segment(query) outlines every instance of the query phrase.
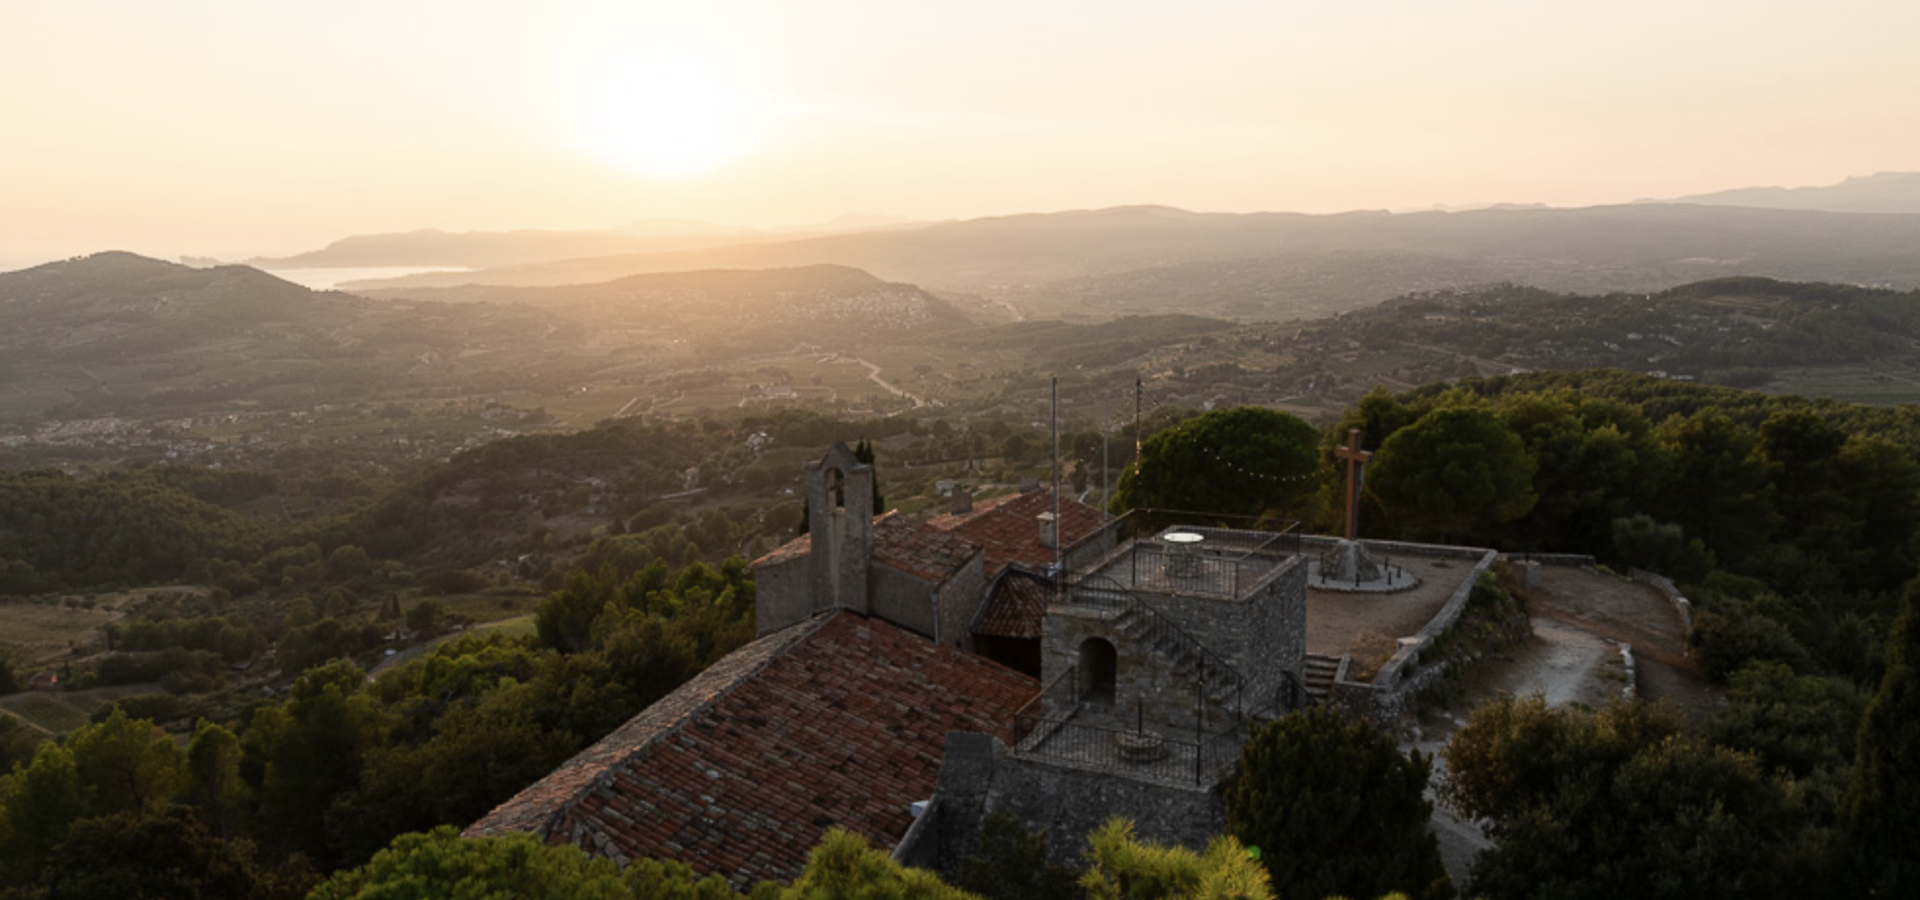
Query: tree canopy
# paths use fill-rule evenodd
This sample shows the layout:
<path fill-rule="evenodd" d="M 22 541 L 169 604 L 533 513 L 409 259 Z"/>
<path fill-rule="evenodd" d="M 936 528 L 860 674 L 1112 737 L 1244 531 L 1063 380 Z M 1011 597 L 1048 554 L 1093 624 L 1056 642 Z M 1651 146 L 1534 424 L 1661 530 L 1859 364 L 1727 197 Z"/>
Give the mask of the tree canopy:
<path fill-rule="evenodd" d="M 1136 464 L 1122 475 L 1111 506 L 1117 511 L 1145 508 L 1245 517 L 1303 517 L 1319 481 L 1318 432 L 1303 420 L 1288 413 L 1256 407 L 1237 407 L 1208 413 L 1152 435 L 1143 446 Z"/>
<path fill-rule="evenodd" d="M 1289 715 L 1257 730 L 1243 748 L 1238 772 L 1225 789 L 1227 831 L 1243 844 L 1256 848 L 1281 897 L 1368 896 L 1399 892 L 1421 900 L 1446 900 L 1455 894 L 1439 855 L 1436 839 L 1426 831 L 1433 804 L 1424 797 L 1431 761 L 1417 753 L 1403 756 L 1391 737 L 1368 722 L 1349 720 L 1339 713 L 1318 705 Z"/>
<path fill-rule="evenodd" d="M 1430 535 L 1445 537 L 1463 535 L 1518 518 L 1532 509 L 1538 497 L 1532 482 L 1537 467 L 1519 436 L 1489 410 L 1474 406 L 1450 406 L 1433 410 L 1385 439 L 1367 477 L 1367 486 L 1395 511 L 1426 524 Z"/>
<path fill-rule="evenodd" d="M 1642 703 L 1618 702 L 1596 712 L 1548 705 L 1538 695 L 1523 699 L 1504 697 L 1479 709 L 1442 751 L 1450 772 L 1441 796 L 1463 817 L 1489 819 L 1494 846 L 1482 852 L 1473 867 L 1473 891 L 1489 898 L 1607 898 L 1627 896 L 1684 899 L 1796 896 L 1820 864 L 1817 851 L 1805 844 L 1797 796 L 1789 784 L 1765 774 L 1751 756 L 1685 736 L 1673 715 Z"/>

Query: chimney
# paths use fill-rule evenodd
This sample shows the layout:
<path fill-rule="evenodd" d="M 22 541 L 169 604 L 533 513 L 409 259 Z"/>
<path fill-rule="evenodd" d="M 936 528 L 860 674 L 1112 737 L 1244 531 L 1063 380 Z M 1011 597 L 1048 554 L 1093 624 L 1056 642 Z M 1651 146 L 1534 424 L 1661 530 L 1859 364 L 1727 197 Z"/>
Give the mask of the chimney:
<path fill-rule="evenodd" d="M 1039 541 L 1042 546 L 1048 548 L 1056 548 L 1058 544 L 1058 533 L 1056 517 L 1052 512 L 1043 512 L 1037 516 L 1039 528 Z"/>
<path fill-rule="evenodd" d="M 956 485 L 952 491 L 951 513 L 960 514 L 970 513 L 973 509 L 971 488 L 963 485 Z"/>

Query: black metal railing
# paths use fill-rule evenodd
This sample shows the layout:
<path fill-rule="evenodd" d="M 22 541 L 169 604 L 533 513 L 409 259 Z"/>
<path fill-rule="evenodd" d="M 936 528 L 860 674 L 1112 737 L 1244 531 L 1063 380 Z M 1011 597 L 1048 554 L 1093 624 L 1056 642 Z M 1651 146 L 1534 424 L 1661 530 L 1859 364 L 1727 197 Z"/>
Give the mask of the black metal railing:
<path fill-rule="evenodd" d="M 1204 787 L 1213 784 L 1236 763 L 1245 740 L 1245 724 L 1236 720 L 1210 730 L 1197 728 L 1190 732 L 1168 733 L 1161 730 L 1127 726 L 1116 719 L 1092 721 L 1082 714 L 1064 713 L 1031 716 L 1025 721 L 1016 720 L 1016 731 L 1024 735 L 1017 752 L 1049 761 Z"/>
<path fill-rule="evenodd" d="M 1282 679 L 1269 696 L 1260 699 L 1249 712 L 1251 718 L 1257 720 L 1270 720 L 1279 718 L 1306 707 L 1306 691 L 1304 683 L 1291 672 L 1281 672 Z"/>
<path fill-rule="evenodd" d="M 1142 531 L 1143 526 L 1184 515 L 1157 510 L 1134 510 L 1114 521 L 1110 529 L 1121 540 L 1099 558 L 1080 547 L 1069 553 L 1070 572 L 1096 572 L 1124 582 L 1127 588 L 1177 594 L 1236 599 L 1258 587 L 1259 582 L 1302 551 L 1303 542 L 1296 523 L 1249 519 L 1249 525 L 1271 526 L 1279 530 L 1187 524 L 1167 526 L 1155 531 Z"/>
<path fill-rule="evenodd" d="M 1123 617 L 1131 617 L 1135 624 L 1131 636 L 1159 649 L 1164 656 L 1177 660 L 1183 654 L 1193 660 L 1194 676 L 1202 683 L 1209 695 L 1227 703 L 1226 696 L 1237 715 L 1241 711 L 1247 680 L 1233 665 L 1152 605 L 1103 575 L 1069 577 L 1058 599 L 1062 603 L 1118 612 Z"/>

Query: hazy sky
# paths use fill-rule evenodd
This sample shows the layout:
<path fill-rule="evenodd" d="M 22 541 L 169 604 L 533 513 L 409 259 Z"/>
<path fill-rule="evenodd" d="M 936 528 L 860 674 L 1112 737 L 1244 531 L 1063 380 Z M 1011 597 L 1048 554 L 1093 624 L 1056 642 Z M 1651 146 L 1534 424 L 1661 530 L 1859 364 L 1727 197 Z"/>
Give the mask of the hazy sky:
<path fill-rule="evenodd" d="M 859 212 L 933 219 L 1149 203 L 1213 211 L 1395 209 L 1496 202 L 1586 205 L 1755 185 L 1811 186 L 1878 171 L 1920 171 L 1920 4 L 1907 0 L 1612 0 L 1313 0 L 1143 2 L 772 0 L 765 2 L 306 0 L 9 0 L 0 45 L 0 261 L 18 263 L 118 247 L 156 255 L 284 253 L 314 248 L 345 234 L 417 229 L 594 228 L 659 217 L 745 224 L 799 223 Z"/>

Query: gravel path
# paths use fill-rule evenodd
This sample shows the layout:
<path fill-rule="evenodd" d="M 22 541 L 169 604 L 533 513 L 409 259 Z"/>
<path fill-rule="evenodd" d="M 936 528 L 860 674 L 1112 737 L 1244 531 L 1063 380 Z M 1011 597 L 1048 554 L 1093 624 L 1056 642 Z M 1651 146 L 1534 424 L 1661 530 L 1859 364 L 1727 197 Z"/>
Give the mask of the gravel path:
<path fill-rule="evenodd" d="M 1642 697 L 1671 704 L 1684 717 L 1697 724 L 1719 706 L 1719 696 L 1685 654 L 1685 628 L 1676 610 L 1652 587 L 1619 577 L 1570 567 L 1545 566 L 1528 608 L 1534 634 L 1531 641 L 1498 657 L 1481 661 L 1467 676 L 1454 681 L 1451 702 L 1424 711 L 1407 746 L 1435 755 L 1475 708 L 1503 692 L 1518 695 L 1541 693 L 1550 704 L 1576 703 L 1595 707 L 1620 694 L 1627 683 L 1619 645 L 1631 645 L 1636 667 L 1635 689 Z M 1464 887 L 1473 857 L 1489 843 L 1477 825 L 1456 819 L 1446 808 L 1437 806 L 1432 826 L 1439 838 L 1442 856 L 1457 885 Z"/>

